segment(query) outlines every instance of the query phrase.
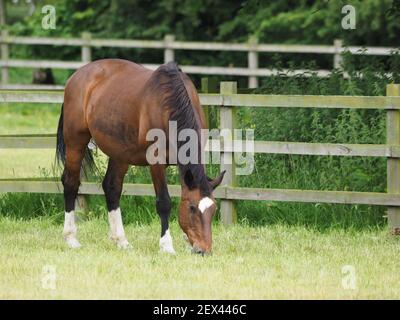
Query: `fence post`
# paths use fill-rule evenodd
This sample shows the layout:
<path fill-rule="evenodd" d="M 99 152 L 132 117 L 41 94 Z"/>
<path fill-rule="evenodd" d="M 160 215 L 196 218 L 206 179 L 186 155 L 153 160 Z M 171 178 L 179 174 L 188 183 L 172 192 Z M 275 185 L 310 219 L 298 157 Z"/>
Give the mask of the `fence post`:
<path fill-rule="evenodd" d="M 84 42 L 81 49 L 81 55 L 82 61 L 83 63 L 87 63 L 91 62 L 92 59 L 91 54 L 91 47 L 90 43 L 91 39 L 91 33 L 87 32 L 83 32 L 81 35 L 82 39 Z"/>
<path fill-rule="evenodd" d="M 217 82 L 215 78 L 211 78 L 205 77 L 203 78 L 201 78 L 201 92 L 204 93 L 216 93 L 217 87 Z M 207 127 L 210 128 L 211 124 L 210 117 L 210 110 L 209 106 L 204 106 L 203 108 L 206 120 Z"/>
<path fill-rule="evenodd" d="M 400 145 L 400 110 L 387 110 L 387 119 L 386 123 L 387 135 L 387 145 Z M 389 158 L 387 160 L 387 193 L 400 193 L 400 158 Z M 400 207 L 388 207 L 388 224 L 390 232 L 395 235 L 400 235 Z M 386 96 L 400 96 L 400 84 L 390 84 L 386 86 Z"/>
<path fill-rule="evenodd" d="M 250 37 L 248 43 L 250 47 L 250 49 L 248 52 L 248 69 L 250 70 L 254 70 L 258 69 L 258 53 L 257 49 L 258 39 L 255 37 Z M 257 76 L 249 76 L 248 81 L 248 87 L 251 88 L 257 88 L 258 86 L 258 80 Z"/>
<path fill-rule="evenodd" d="M 172 47 L 172 43 L 174 42 L 175 38 L 175 36 L 173 35 L 165 35 L 164 40 L 164 47 L 165 45 L 164 54 L 164 63 L 167 63 L 171 61 L 174 61 L 174 51 Z"/>
<path fill-rule="evenodd" d="M 233 136 L 236 114 L 236 108 L 227 106 L 220 106 L 220 129 L 227 129 L 231 132 L 225 136 L 224 143 L 232 143 L 233 148 Z M 228 186 L 235 186 L 235 175 L 234 152 L 221 152 L 221 171 L 226 170 L 223 184 Z M 233 200 L 222 199 L 220 211 L 222 224 L 226 226 L 230 225 L 236 222 L 237 218 L 237 214 L 234 202 Z M 220 94 L 237 94 L 237 82 L 220 82 Z"/>
<path fill-rule="evenodd" d="M 2 30 L 1 33 L 1 37 L 2 41 L 1 46 L 1 59 L 3 62 L 7 62 L 9 59 L 9 47 L 8 43 L 5 43 L 6 40 L 8 36 L 8 30 Z M 9 77 L 8 68 L 7 66 L 3 66 L 1 70 L 1 83 L 3 84 L 7 84 L 9 81 Z"/>
<path fill-rule="evenodd" d="M 6 24 L 6 14 L 5 9 L 6 11 L 6 5 L 5 1 L 1 0 L 0 1 L 0 28 L 4 27 Z"/>
<path fill-rule="evenodd" d="M 341 63 L 342 65 L 342 58 L 341 51 L 343 43 L 343 41 L 339 39 L 335 39 L 334 42 L 334 56 L 333 67 L 337 69 L 341 69 L 342 68 Z"/>
<path fill-rule="evenodd" d="M 215 78 L 204 77 L 202 78 L 201 79 L 201 92 L 204 93 L 218 93 L 217 89 L 218 85 L 217 79 Z"/>

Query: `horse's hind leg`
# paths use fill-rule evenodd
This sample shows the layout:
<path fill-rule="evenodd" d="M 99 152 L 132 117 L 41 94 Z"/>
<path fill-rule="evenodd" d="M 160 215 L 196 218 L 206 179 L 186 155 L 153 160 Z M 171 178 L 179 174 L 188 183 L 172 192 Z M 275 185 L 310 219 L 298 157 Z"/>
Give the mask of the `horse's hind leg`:
<path fill-rule="evenodd" d="M 129 165 L 122 163 L 118 163 L 111 159 L 109 159 L 107 171 L 104 179 L 102 185 L 105 194 L 108 211 L 108 215 L 110 227 L 110 238 L 116 243 L 119 248 L 126 249 L 130 247 L 129 243 L 126 238 L 122 221 L 120 206 L 120 198 L 122 191 L 124 177 L 128 169 Z"/>
<path fill-rule="evenodd" d="M 68 246 L 72 248 L 79 248 L 80 244 L 76 237 L 77 229 L 75 222 L 75 199 L 76 199 L 80 183 L 80 174 L 81 166 L 84 155 L 86 145 L 81 148 L 73 148 L 66 145 L 66 159 L 64 171 L 62 177 L 62 181 L 64 188 L 65 213 L 65 217 L 63 235 Z"/>

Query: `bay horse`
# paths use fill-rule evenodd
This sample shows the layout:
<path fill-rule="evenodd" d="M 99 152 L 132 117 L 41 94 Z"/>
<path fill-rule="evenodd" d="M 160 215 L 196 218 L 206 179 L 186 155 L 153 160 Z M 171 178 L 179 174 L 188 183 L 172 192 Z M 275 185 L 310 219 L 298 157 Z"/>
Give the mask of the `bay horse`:
<path fill-rule="evenodd" d="M 129 243 L 125 235 L 119 203 L 123 184 L 124 177 L 130 165 L 149 166 L 156 197 L 156 209 L 161 221 L 161 236 L 159 242 L 161 251 L 174 254 L 172 239 L 169 229 L 169 218 L 171 210 L 171 203 L 166 180 L 166 168 L 170 163 L 160 163 L 150 164 L 146 156 L 146 150 L 152 142 L 146 140 L 146 134 L 149 130 L 157 128 L 163 130 L 168 138 L 168 126 L 170 121 L 176 121 L 178 130 L 193 129 L 198 135 L 205 126 L 205 117 L 195 87 L 187 75 L 183 73 L 175 62 L 170 62 L 159 67 L 154 71 L 129 61 L 120 59 L 103 59 L 88 64 L 78 69 L 68 80 L 66 84 L 57 133 L 57 143 L 56 156 L 64 168 L 61 180 L 64 188 L 65 216 L 63 235 L 68 246 L 72 248 L 80 248 L 75 221 L 75 202 L 80 184 L 80 173 L 83 160 L 93 166 L 93 158 L 88 145 L 92 138 L 97 145 L 109 158 L 107 170 L 102 185 L 105 194 L 110 228 L 110 238 L 121 248 L 130 248 Z M 181 201 L 179 207 L 179 224 L 192 247 L 192 251 L 201 254 L 210 253 L 212 248 L 211 222 L 216 210 L 216 202 L 212 191 L 222 182 L 224 171 L 216 179 L 211 179 L 206 176 L 204 164 L 199 161 L 191 163 L 183 163 L 177 160 L 181 185 Z M 177 146 L 178 150 L 183 143 L 178 142 Z M 199 150 L 201 142 L 198 138 Z"/>

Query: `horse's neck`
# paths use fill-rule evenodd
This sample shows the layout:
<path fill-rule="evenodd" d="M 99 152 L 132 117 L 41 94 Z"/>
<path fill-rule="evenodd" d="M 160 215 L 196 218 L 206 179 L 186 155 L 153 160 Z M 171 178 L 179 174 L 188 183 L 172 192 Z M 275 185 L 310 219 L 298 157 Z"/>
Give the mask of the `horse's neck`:
<path fill-rule="evenodd" d="M 193 175 L 195 185 L 207 193 L 208 193 L 208 180 L 205 172 L 205 168 L 203 164 L 200 163 L 196 164 L 182 164 L 178 162 L 178 167 L 182 183 L 184 183 L 184 177 L 187 170 L 190 170 Z"/>

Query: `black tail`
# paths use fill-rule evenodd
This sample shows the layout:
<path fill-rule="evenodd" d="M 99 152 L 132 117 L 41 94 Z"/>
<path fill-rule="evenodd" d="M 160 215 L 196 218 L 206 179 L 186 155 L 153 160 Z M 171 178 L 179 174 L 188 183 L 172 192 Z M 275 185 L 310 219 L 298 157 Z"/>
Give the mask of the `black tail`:
<path fill-rule="evenodd" d="M 63 129 L 63 121 L 64 123 L 63 114 L 63 110 L 64 104 L 62 104 L 60 117 L 59 120 L 57 132 L 56 154 L 56 158 L 58 166 L 64 168 L 66 159 L 66 149 L 64 140 Z M 86 147 L 84 159 L 82 165 L 83 172 L 87 176 L 96 172 L 96 167 L 93 155 L 91 150 L 87 147 Z"/>
<path fill-rule="evenodd" d="M 60 167 L 65 165 L 66 151 L 63 134 L 63 110 L 64 104 L 62 104 L 60 117 L 59 119 L 57 133 L 56 156 L 57 162 L 57 163 Z"/>

